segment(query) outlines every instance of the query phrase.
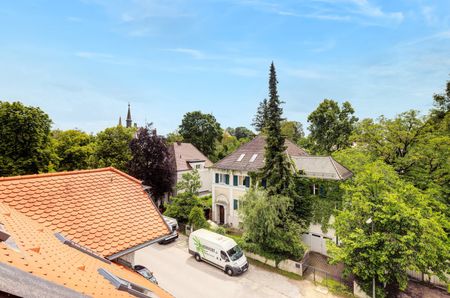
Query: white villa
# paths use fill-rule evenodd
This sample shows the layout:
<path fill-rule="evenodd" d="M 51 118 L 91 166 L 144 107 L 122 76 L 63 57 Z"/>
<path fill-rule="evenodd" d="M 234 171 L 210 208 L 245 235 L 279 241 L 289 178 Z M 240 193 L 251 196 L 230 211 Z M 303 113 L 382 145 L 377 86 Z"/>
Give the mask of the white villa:
<path fill-rule="evenodd" d="M 260 135 L 256 137 L 251 141 L 243 145 L 234 152 L 218 162 L 211 167 L 212 177 L 212 219 L 217 223 L 239 228 L 240 224 L 238 211 L 240 198 L 244 195 L 250 185 L 250 178 L 249 173 L 257 171 L 264 166 L 265 137 Z M 307 152 L 288 140 L 286 140 L 287 153 L 298 169 L 302 171 L 305 177 L 332 180 L 344 180 L 352 176 L 351 172 L 331 157 L 315 156 L 310 156 Z M 329 229 L 326 234 L 323 232 L 320 225 L 315 224 L 311 224 L 309 232 L 302 237 L 303 241 L 314 251 L 326 254 L 325 245 L 325 240 L 328 239 L 336 240 L 333 229 Z M 311 192 L 314 194 L 318 193 L 318 187 L 315 185 L 311 185 Z"/>
<path fill-rule="evenodd" d="M 180 181 L 183 174 L 195 170 L 199 173 L 201 182 L 200 195 L 206 195 L 211 193 L 211 188 L 212 186 L 210 170 L 209 169 L 213 164 L 210 160 L 193 145 L 190 143 L 177 142 L 171 145 L 171 149 L 175 159 L 176 177 L 176 182 Z M 175 190 L 173 195 L 176 195 Z"/>

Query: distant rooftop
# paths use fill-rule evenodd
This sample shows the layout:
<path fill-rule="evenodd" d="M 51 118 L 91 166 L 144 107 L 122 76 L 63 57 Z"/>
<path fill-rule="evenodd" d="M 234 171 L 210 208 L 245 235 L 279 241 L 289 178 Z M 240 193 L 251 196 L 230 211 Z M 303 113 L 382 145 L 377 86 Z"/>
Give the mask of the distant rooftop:
<path fill-rule="evenodd" d="M 264 156 L 266 141 L 266 137 L 259 135 L 249 142 L 241 146 L 235 151 L 221 160 L 214 164 L 214 168 L 230 170 L 251 171 L 256 171 L 260 169 L 264 166 Z M 307 152 L 303 149 L 286 139 L 285 144 L 287 148 L 286 152 L 291 156 L 308 156 Z"/>
<path fill-rule="evenodd" d="M 187 143 L 175 142 L 171 147 L 173 151 L 176 163 L 176 170 L 179 171 L 193 170 L 189 163 L 201 162 L 205 162 L 205 167 L 209 167 L 212 166 L 212 162 L 201 152 L 193 145 L 191 143 Z"/>
<path fill-rule="evenodd" d="M 345 180 L 351 177 L 353 173 L 342 165 L 329 156 L 294 156 L 292 158 L 298 170 L 304 171 L 306 177 L 313 178 L 325 179 L 334 180 Z"/>

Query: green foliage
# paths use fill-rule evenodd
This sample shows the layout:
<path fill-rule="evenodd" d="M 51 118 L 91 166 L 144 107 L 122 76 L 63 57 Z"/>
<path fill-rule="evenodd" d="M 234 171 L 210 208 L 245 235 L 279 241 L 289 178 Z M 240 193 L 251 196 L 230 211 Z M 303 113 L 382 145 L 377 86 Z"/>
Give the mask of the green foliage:
<path fill-rule="evenodd" d="M 182 176 L 181 180 L 177 183 L 176 188 L 178 193 L 184 192 L 187 196 L 197 196 L 198 192 L 201 187 L 201 183 L 200 176 L 197 170 L 193 170 L 182 174 Z"/>
<path fill-rule="evenodd" d="M 312 148 L 315 153 L 324 154 L 328 154 L 334 151 L 348 147 L 351 145 L 350 138 L 354 125 L 359 119 L 352 115 L 354 114 L 354 110 L 349 102 L 344 102 L 341 109 L 336 101 L 326 99 L 321 103 L 320 103 L 317 109 L 308 116 L 309 127 L 310 133 L 309 137 L 311 141 Z"/>
<path fill-rule="evenodd" d="M 266 126 L 269 117 L 268 112 L 268 103 L 267 99 L 264 99 L 259 105 L 257 112 L 253 120 L 252 125 L 255 129 L 258 132 L 262 132 Z"/>
<path fill-rule="evenodd" d="M 201 186 L 200 177 L 197 171 L 195 169 L 194 171 L 185 173 L 182 175 L 182 179 L 178 182 L 176 187 L 177 191 L 177 196 L 173 197 L 170 203 L 166 203 L 165 206 L 166 209 L 164 213 L 165 215 L 176 218 L 180 222 L 184 223 L 188 223 L 189 219 L 189 215 L 194 207 L 199 207 L 203 210 L 206 209 L 210 209 L 212 205 L 212 196 L 208 196 L 198 197 L 198 192 Z"/>
<path fill-rule="evenodd" d="M 229 132 L 239 140 L 244 139 L 251 139 L 255 136 L 254 132 L 249 129 L 245 127 L 237 127 L 231 132 Z"/>
<path fill-rule="evenodd" d="M 303 127 L 301 123 L 296 121 L 286 121 L 286 120 L 281 122 L 281 132 L 284 137 L 290 140 L 295 143 L 299 142 L 302 138 L 304 138 L 305 134 L 303 130 Z"/>
<path fill-rule="evenodd" d="M 51 146 L 51 141 L 49 136 L 51 124 L 50 117 L 39 108 L 26 106 L 19 102 L 0 102 L 0 176 L 8 176 L 28 174 L 34 174 L 42 172 L 47 172 L 53 169 L 56 157 Z"/>
<path fill-rule="evenodd" d="M 198 197 L 194 196 L 194 197 L 181 193 L 171 199 L 170 203 L 165 203 L 165 209 L 164 215 L 175 218 L 181 223 L 188 223 L 188 217 L 190 213 L 193 208 L 200 205 L 199 200 L 198 202 Z"/>
<path fill-rule="evenodd" d="M 189 112 L 184 115 L 182 122 L 179 128 L 179 132 L 185 142 L 191 143 L 203 153 L 207 156 L 211 156 L 215 153 L 216 141 L 221 139 L 222 134 L 222 130 L 220 125 L 212 114 L 204 114 L 199 111 L 195 111 L 193 112 Z"/>
<path fill-rule="evenodd" d="M 129 160 L 131 160 L 131 152 L 129 145 L 136 131 L 136 128 L 127 128 L 120 126 L 107 128 L 97 134 L 95 140 L 93 157 L 91 163 L 93 167 L 107 167 L 111 166 L 123 171 L 126 171 L 126 165 Z"/>
<path fill-rule="evenodd" d="M 58 130 L 54 130 L 51 134 L 54 143 L 54 147 L 59 160 L 57 170 L 60 171 L 70 171 L 74 170 L 87 169 L 90 165 L 89 161 L 91 156 L 94 152 L 94 137 L 79 130 L 68 130 L 64 131 Z"/>
<path fill-rule="evenodd" d="M 218 226 L 214 231 L 214 232 L 219 234 L 224 235 L 226 234 L 226 231 L 224 227 L 220 226 Z"/>
<path fill-rule="evenodd" d="M 166 140 L 169 145 L 174 143 L 177 142 L 182 142 L 184 141 L 183 137 L 179 132 L 178 130 L 167 134 Z"/>
<path fill-rule="evenodd" d="M 243 222 L 244 234 L 244 240 L 251 246 L 252 244 L 267 253 L 277 255 L 296 260 L 302 257 L 304 252 L 304 247 L 300 240 L 300 236 L 302 232 L 301 226 L 295 221 L 291 219 L 290 209 L 292 206 L 292 199 L 282 196 L 269 196 L 266 191 L 250 189 L 242 198 L 243 203 L 240 209 L 240 214 Z"/>
<path fill-rule="evenodd" d="M 202 208 L 198 206 L 194 206 L 191 210 L 189 214 L 189 223 L 193 226 L 195 230 L 203 228 L 209 228 L 209 224 L 206 219 Z"/>
<path fill-rule="evenodd" d="M 334 294 L 345 297 L 354 297 L 353 293 L 352 292 L 346 285 L 339 282 L 333 279 L 327 278 L 326 278 L 318 283 L 328 288 L 331 293 Z M 380 298 L 382 298 L 379 296 L 375 296 Z"/>
<path fill-rule="evenodd" d="M 278 95 L 276 74 L 274 64 L 272 63 L 270 68 L 269 89 L 269 100 L 267 104 L 267 120 L 265 124 L 265 129 L 267 136 L 265 150 L 265 162 L 264 166 L 261 170 L 261 178 L 265 179 L 267 184 L 267 190 L 269 195 L 277 195 L 281 194 L 288 195 L 287 190 L 291 189 L 292 181 L 291 165 L 286 154 L 285 138 L 281 132 L 281 124 L 283 111 L 281 107 L 281 102 Z"/>
<path fill-rule="evenodd" d="M 440 94 L 436 94 L 433 96 L 434 102 L 434 108 L 431 112 L 433 118 L 437 118 L 438 120 L 444 118 L 450 111 L 450 81 L 447 81 L 446 85 L 446 89 L 444 93 Z"/>
<path fill-rule="evenodd" d="M 441 213 L 434 210 L 431 206 L 436 204 L 435 199 L 423 193 L 412 185 L 401 180 L 393 168 L 379 160 L 365 166 L 351 182 L 344 186 L 345 191 L 344 200 L 344 210 L 340 212 L 336 218 L 335 226 L 336 232 L 342 242 L 340 246 L 329 242 L 329 252 L 334 262 L 344 262 L 348 271 L 364 282 L 368 282 L 375 276 L 378 285 L 387 284 L 387 291 L 389 295 L 394 295 L 396 291 L 405 289 L 407 282 L 406 270 L 410 269 L 422 272 L 426 274 L 434 274 L 445 280 L 444 274 L 449 271 L 450 249 L 450 240 L 444 228 L 449 226 L 449 222 Z M 366 223 L 370 217 L 372 225 Z"/>
<path fill-rule="evenodd" d="M 356 146 L 354 147 L 346 148 L 332 153 L 333 158 L 341 164 L 350 170 L 356 176 L 364 167 L 366 165 L 375 161 L 379 158 L 364 146 Z"/>

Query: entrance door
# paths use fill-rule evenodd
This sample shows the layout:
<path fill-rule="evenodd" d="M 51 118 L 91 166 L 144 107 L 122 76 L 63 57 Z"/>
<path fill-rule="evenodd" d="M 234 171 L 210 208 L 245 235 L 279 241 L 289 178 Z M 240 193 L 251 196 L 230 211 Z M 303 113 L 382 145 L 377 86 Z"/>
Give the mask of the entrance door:
<path fill-rule="evenodd" d="M 219 224 L 222 225 L 226 222 L 224 222 L 225 213 L 224 206 L 220 205 L 218 205 L 219 211 Z"/>

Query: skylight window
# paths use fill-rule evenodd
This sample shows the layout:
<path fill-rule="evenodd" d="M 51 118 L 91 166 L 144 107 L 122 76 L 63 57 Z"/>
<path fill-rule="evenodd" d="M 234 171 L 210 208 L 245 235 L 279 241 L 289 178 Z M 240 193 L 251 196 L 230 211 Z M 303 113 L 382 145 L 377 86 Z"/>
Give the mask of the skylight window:
<path fill-rule="evenodd" d="M 259 154 L 253 154 L 249 161 L 250 162 L 254 162 L 258 155 Z"/>
<path fill-rule="evenodd" d="M 238 162 L 242 161 L 243 157 L 244 159 L 245 154 L 246 153 L 242 154 L 241 154 L 237 160 Z"/>
<path fill-rule="evenodd" d="M 113 284 L 118 290 L 126 292 L 137 297 L 148 298 L 154 298 L 159 297 L 150 290 L 146 288 L 136 284 L 123 279 L 117 276 L 102 268 L 99 268 L 98 271 L 102 276 Z"/>

